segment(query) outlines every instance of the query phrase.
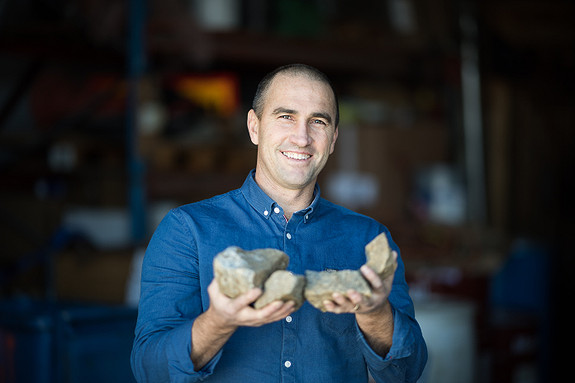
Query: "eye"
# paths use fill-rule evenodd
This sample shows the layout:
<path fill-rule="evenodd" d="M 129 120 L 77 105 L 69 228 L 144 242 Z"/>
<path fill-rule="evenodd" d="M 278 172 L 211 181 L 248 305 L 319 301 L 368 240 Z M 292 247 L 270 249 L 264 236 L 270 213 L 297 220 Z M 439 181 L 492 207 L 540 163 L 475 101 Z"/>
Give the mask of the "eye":
<path fill-rule="evenodd" d="M 321 125 L 326 125 L 326 124 L 323 120 L 317 119 L 315 119 L 311 121 L 313 122 L 311 123 Z"/>
<path fill-rule="evenodd" d="M 279 118 L 282 119 L 291 120 L 292 118 L 292 116 L 290 115 L 280 115 Z"/>

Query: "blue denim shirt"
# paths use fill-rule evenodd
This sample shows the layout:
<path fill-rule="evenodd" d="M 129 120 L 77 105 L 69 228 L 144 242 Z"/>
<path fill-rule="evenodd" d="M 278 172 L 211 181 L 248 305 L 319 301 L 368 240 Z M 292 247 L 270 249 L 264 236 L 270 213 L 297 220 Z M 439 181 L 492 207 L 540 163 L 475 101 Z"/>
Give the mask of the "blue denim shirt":
<path fill-rule="evenodd" d="M 382 232 L 387 232 L 392 249 L 399 250 L 384 226 L 372 219 L 333 204 L 322 198 L 317 186 L 314 200 L 308 208 L 295 213 L 289 221 L 285 220 L 282 208 L 263 192 L 254 180 L 252 171 L 241 188 L 213 198 L 174 209 L 161 222 L 149 243 L 143 263 L 139 312 L 131 363 L 138 382 L 194 382 L 198 381 L 221 382 L 368 382 L 368 370 L 377 382 L 415 382 L 426 364 L 427 353 L 420 329 L 414 318 L 414 309 L 404 277 L 404 266 L 400 257 L 390 297 L 394 318 L 393 344 L 387 356 L 379 356 L 370 348 L 356 322 L 354 314 L 323 313 L 307 303 L 284 320 L 258 327 L 240 327 L 210 362 L 196 373 L 190 357 L 192 323 L 209 305 L 208 286 L 213 278 L 213 257 L 231 244 L 249 250 L 260 248 L 277 248 L 290 256 L 288 270 L 301 275 L 307 270 L 359 269 L 366 261 L 364 246 Z"/>

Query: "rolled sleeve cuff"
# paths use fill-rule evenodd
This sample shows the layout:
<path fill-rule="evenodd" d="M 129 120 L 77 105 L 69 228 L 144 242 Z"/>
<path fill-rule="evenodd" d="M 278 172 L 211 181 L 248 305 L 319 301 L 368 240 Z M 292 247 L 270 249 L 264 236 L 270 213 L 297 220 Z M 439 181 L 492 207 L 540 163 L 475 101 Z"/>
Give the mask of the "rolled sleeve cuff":
<path fill-rule="evenodd" d="M 166 355 L 169 366 L 170 381 L 175 382 L 191 382 L 202 381 L 213 373 L 215 367 L 221 356 L 221 350 L 199 371 L 194 371 L 194 365 L 191 359 L 191 332 L 193 321 L 172 330 L 170 334 L 170 340 L 166 349 Z"/>
<path fill-rule="evenodd" d="M 394 331 L 392 341 L 392 347 L 385 357 L 383 357 L 376 353 L 369 345 L 358 325 L 356 321 L 356 327 L 358 335 L 358 339 L 361 345 L 366 362 L 372 368 L 376 370 L 381 370 L 385 368 L 395 360 L 408 357 L 413 353 L 413 337 L 411 333 L 409 323 L 412 321 L 410 317 L 400 311 L 396 310 L 392 306 L 392 310 L 394 319 Z"/>

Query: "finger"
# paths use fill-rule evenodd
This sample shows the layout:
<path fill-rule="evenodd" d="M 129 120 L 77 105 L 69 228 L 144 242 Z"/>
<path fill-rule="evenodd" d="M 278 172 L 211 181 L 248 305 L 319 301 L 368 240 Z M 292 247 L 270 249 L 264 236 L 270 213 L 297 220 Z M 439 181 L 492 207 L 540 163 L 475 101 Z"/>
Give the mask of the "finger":
<path fill-rule="evenodd" d="M 254 288 L 241 295 L 232 300 L 232 305 L 238 310 L 253 303 L 262 294 L 262 290 L 258 288 Z"/>
<path fill-rule="evenodd" d="M 324 305 L 327 311 L 338 313 L 343 313 L 352 312 L 356 304 L 351 302 L 348 297 L 342 294 L 338 293 L 334 293 L 332 296 L 333 300 L 325 300 Z"/>
<path fill-rule="evenodd" d="M 277 321 L 283 319 L 292 312 L 294 311 L 295 302 L 291 301 L 287 302 L 279 301 L 274 301 L 267 305 L 263 308 L 258 310 L 254 310 L 253 314 L 255 315 L 254 324 L 261 325 Z"/>
<path fill-rule="evenodd" d="M 347 296 L 349 300 L 354 306 L 360 304 L 365 303 L 364 300 L 364 296 L 360 293 L 354 290 L 348 290 L 347 295 Z"/>
<path fill-rule="evenodd" d="M 281 318 L 286 316 L 294 310 L 295 305 L 295 301 L 290 301 L 284 302 L 280 300 L 270 303 L 260 310 L 262 315 L 265 317 L 274 318 Z"/>
<path fill-rule="evenodd" d="M 337 305 L 341 306 L 345 306 L 350 305 L 350 302 L 347 296 L 344 295 L 339 293 L 333 293 L 332 295 L 332 299 Z"/>
<path fill-rule="evenodd" d="M 328 300 L 324 300 L 323 303 L 324 306 L 326 311 L 334 313 L 342 313 L 343 311 L 340 306 L 336 305 L 333 301 Z"/>
<path fill-rule="evenodd" d="M 363 265 L 360 269 L 361 273 L 370 284 L 374 290 L 380 290 L 383 286 L 383 282 L 377 273 L 367 265 Z"/>
<path fill-rule="evenodd" d="M 290 301 L 286 302 L 281 302 L 282 304 L 277 310 L 277 311 L 270 316 L 270 320 L 273 321 L 283 319 L 295 311 L 295 302 L 293 301 Z"/>
<path fill-rule="evenodd" d="M 286 315 L 294 311 L 295 309 L 296 304 L 295 301 L 289 300 L 291 301 L 284 302 L 284 304 L 281 310 L 281 312 L 286 314 Z"/>
<path fill-rule="evenodd" d="M 283 307 L 283 302 L 281 301 L 273 301 L 262 308 L 257 310 L 261 318 L 262 317 L 268 317 L 275 314 L 278 311 Z"/>

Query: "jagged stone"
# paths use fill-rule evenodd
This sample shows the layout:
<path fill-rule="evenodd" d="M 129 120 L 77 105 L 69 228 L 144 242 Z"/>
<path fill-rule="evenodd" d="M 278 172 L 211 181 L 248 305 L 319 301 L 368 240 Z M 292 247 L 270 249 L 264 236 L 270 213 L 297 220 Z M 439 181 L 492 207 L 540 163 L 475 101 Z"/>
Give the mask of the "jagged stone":
<path fill-rule="evenodd" d="M 304 302 L 303 292 L 305 284 L 305 279 L 303 275 L 297 275 L 285 270 L 278 270 L 273 272 L 264 284 L 264 293 L 256 301 L 254 305 L 255 309 L 259 309 L 274 301 L 279 300 L 286 302 L 291 300 L 295 302 L 295 309 L 297 310 Z"/>
<path fill-rule="evenodd" d="M 333 293 L 337 292 L 343 295 L 347 294 L 348 290 L 354 290 L 362 294 L 367 297 L 371 297 L 371 290 L 368 283 L 362 276 L 360 271 L 356 270 L 326 271 L 318 272 L 308 270 L 306 273 L 306 287 L 304 293 L 305 298 L 315 307 L 323 311 L 327 311 L 323 303 L 326 300 L 332 300 Z"/>
<path fill-rule="evenodd" d="M 245 251 L 240 248 L 235 246 L 231 246 L 216 255 L 213 262 L 215 278 L 219 285 L 221 292 L 230 298 L 234 298 L 243 293 L 255 287 L 263 288 L 265 280 L 275 271 L 287 268 L 289 261 L 289 257 L 282 251 L 275 249 L 258 249 L 250 251 Z"/>
<path fill-rule="evenodd" d="M 382 280 L 388 277 L 394 273 L 397 267 L 397 263 L 394 259 L 385 233 L 381 233 L 365 246 L 365 250 L 367 261 L 366 265 L 375 271 L 379 275 Z"/>
<path fill-rule="evenodd" d="M 354 290 L 362 294 L 366 297 L 371 297 L 372 292 L 369 284 L 363 277 L 359 270 L 326 271 L 322 272 L 306 271 L 305 277 L 285 271 L 289 262 L 289 257 L 284 252 L 274 249 L 258 249 L 250 251 L 244 251 L 238 247 L 232 246 L 218 254 L 214 259 L 214 272 L 221 291 L 226 295 L 233 298 L 255 287 L 263 288 L 264 292 L 260 298 L 254 303 L 254 307 L 259 309 L 275 300 L 287 301 L 292 300 L 296 303 L 296 309 L 302 305 L 305 297 L 313 306 L 321 310 L 326 311 L 323 301 L 332 299 L 334 291 L 344 295 L 350 290 Z M 397 267 L 397 263 L 393 258 L 386 235 L 382 233 L 365 246 L 365 250 L 367 261 L 366 265 L 372 268 L 383 280 L 394 273 Z"/>

